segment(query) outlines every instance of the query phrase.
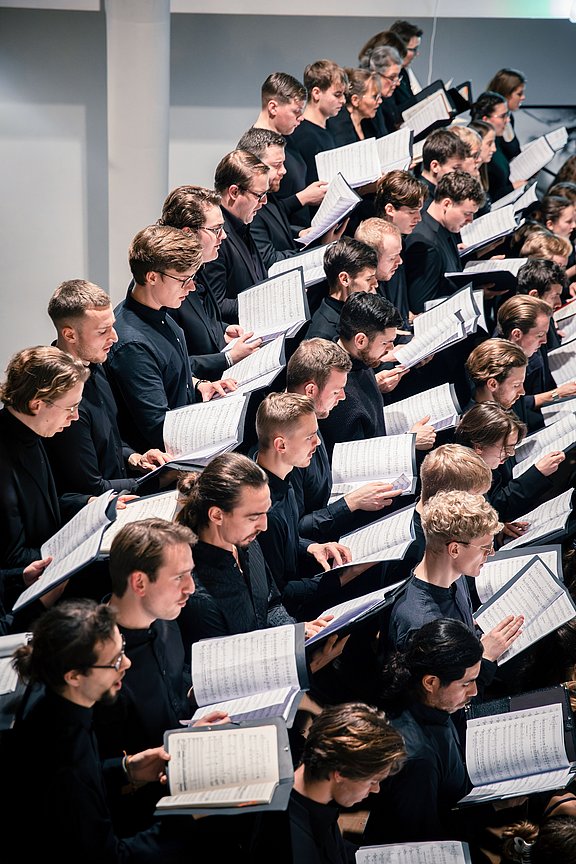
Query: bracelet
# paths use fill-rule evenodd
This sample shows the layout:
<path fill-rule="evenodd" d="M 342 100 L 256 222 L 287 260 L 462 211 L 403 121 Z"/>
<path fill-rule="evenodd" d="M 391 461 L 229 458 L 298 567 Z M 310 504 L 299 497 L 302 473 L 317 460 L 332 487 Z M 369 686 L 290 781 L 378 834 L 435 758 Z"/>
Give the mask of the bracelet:
<path fill-rule="evenodd" d="M 559 391 L 560 390 L 556 389 L 552 391 L 551 392 L 551 401 L 553 402 L 557 401 L 560 397 Z"/>

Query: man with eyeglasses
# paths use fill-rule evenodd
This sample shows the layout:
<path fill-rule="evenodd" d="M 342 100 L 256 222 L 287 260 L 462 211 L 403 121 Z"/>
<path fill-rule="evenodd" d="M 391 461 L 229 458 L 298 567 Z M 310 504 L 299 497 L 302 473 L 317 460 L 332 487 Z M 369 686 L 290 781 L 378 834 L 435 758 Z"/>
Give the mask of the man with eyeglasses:
<path fill-rule="evenodd" d="M 466 577 L 476 579 L 488 557 L 494 553 L 494 537 L 503 527 L 496 512 L 482 495 L 459 491 L 436 492 L 422 507 L 421 517 L 426 546 L 423 558 L 415 568 L 405 591 L 395 603 L 390 617 L 389 636 L 391 647 L 403 649 L 411 633 L 430 621 L 442 618 L 458 619 L 476 633 L 470 594 Z M 524 618 L 522 614 L 508 615 L 489 632 L 481 636 L 484 652 L 479 683 L 486 684 L 493 679 L 496 672 L 495 662 L 520 634 Z"/>
<path fill-rule="evenodd" d="M 4 755 L 9 765 L 10 794 L 6 796 L 7 825 L 22 826 L 22 802 L 29 799 L 31 778 L 34 789 L 34 823 L 25 830 L 13 829 L 8 840 L 18 844 L 18 858 L 25 862 L 53 856 L 62 864 L 71 864 L 80 860 L 88 864 L 161 861 L 167 864 L 183 864 L 193 859 L 199 830 L 193 820 L 171 816 L 165 820 L 155 820 L 147 830 L 124 838 L 113 823 L 109 804 L 111 791 L 158 781 L 164 775 L 168 755 L 161 746 L 122 757 L 122 750 L 104 764 L 100 760 L 92 725 L 95 704 L 114 701 L 122 691 L 125 675 L 132 664 L 124 652 L 124 645 L 113 608 L 84 599 L 59 603 L 37 621 L 31 642 L 17 650 L 15 664 L 19 677 L 29 685 L 31 698 L 27 699 L 14 727 L 12 745 Z"/>
<path fill-rule="evenodd" d="M 400 112 L 408 101 L 422 89 L 411 67 L 412 63 L 420 51 L 423 32 L 421 28 L 407 20 L 397 20 L 390 26 L 390 31 L 400 37 L 405 44 L 406 52 L 402 62 L 399 85 L 394 93 L 394 99 Z"/>
<path fill-rule="evenodd" d="M 225 322 L 234 324 L 238 322 L 238 294 L 257 283 L 267 278 L 267 271 L 250 232 L 250 225 L 257 211 L 266 203 L 269 184 L 269 167 L 253 154 L 247 151 L 237 149 L 225 155 L 218 164 L 215 171 L 214 188 L 221 197 L 224 230 L 227 237 L 222 240 L 217 258 L 205 264 L 203 273 L 209 281 Z"/>
<path fill-rule="evenodd" d="M 123 438 L 140 453 L 152 448 L 164 449 L 163 426 L 166 412 L 199 401 L 209 401 L 216 393 L 224 395 L 237 387 L 230 379 L 211 382 L 193 378 L 184 333 L 167 312 L 171 309 L 178 308 L 189 292 L 194 290 L 194 277 L 202 262 L 202 251 L 198 237 L 167 226 L 153 225 L 141 230 L 132 241 L 129 252 L 129 262 L 134 282 L 125 299 L 115 309 L 118 340 L 110 349 L 106 363 L 118 409 L 119 425 Z"/>

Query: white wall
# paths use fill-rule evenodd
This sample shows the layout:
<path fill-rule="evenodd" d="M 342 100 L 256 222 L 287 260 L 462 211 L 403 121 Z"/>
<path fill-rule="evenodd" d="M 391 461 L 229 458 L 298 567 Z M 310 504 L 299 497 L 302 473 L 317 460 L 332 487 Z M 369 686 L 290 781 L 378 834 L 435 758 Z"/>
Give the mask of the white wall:
<path fill-rule="evenodd" d="M 62 279 L 83 276 L 110 290 L 115 301 L 122 298 L 126 285 L 107 285 L 107 232 L 106 63 L 104 12 L 71 12 L 0 8 L 0 252 L 2 264 L 2 314 L 0 318 L 0 375 L 12 353 L 22 347 L 50 340 L 53 332 L 44 310 L 49 296 Z M 301 78 L 305 64 L 326 55 L 345 65 L 355 65 L 358 49 L 371 35 L 391 24 L 391 18 L 254 16 L 172 14 L 170 187 L 187 182 L 211 185 L 215 165 L 257 116 L 261 81 L 273 70 L 283 70 Z M 534 104 L 572 104 L 574 99 L 576 26 L 562 20 L 444 19 L 438 21 L 432 78 L 471 80 L 474 92 L 479 94 L 495 70 L 507 64 L 521 69 L 528 75 L 528 101 Z M 410 18 L 425 29 L 422 54 L 416 60 L 414 69 L 423 81 L 427 80 L 431 19 Z M 126 117 L 137 136 L 146 136 L 146 116 Z"/>

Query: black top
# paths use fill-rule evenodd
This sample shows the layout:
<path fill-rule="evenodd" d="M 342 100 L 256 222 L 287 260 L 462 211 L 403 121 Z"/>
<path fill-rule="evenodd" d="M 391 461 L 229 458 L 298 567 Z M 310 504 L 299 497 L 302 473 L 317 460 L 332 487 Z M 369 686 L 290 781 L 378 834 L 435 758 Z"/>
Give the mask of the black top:
<path fill-rule="evenodd" d="M 269 191 L 266 205 L 257 211 L 251 224 L 251 233 L 264 265 L 267 270 L 278 261 L 283 260 L 303 251 L 303 248 L 296 243 L 290 221 L 290 216 L 301 209 L 301 204 L 295 195 L 288 198 L 279 198 L 277 194 Z"/>
<path fill-rule="evenodd" d="M 458 619 L 475 632 L 470 595 L 465 576 L 461 576 L 448 588 L 437 586 L 413 576 L 406 589 L 395 603 L 390 620 L 389 636 L 391 644 L 398 649 L 403 648 L 410 633 L 418 629 L 428 622 L 442 618 Z"/>
<path fill-rule="evenodd" d="M 76 489 L 88 494 L 97 496 L 110 489 L 119 492 L 125 490 L 130 492 L 136 489 L 136 479 L 128 478 L 127 460 L 133 449 L 124 444 L 120 436 L 117 419 L 117 406 L 102 364 L 90 364 L 90 376 L 84 386 L 82 398 L 78 410 L 79 418 L 61 432 L 44 442 L 59 494 Z"/>
<path fill-rule="evenodd" d="M 345 302 L 329 296 L 322 299 L 321 304 L 312 317 L 307 333 L 306 339 L 317 337 L 332 341 L 338 338 L 338 330 L 342 309 Z"/>
<path fill-rule="evenodd" d="M 489 502 L 497 512 L 500 519 L 505 522 L 513 521 L 525 514 L 540 503 L 542 498 L 554 488 L 553 477 L 546 477 L 533 465 L 525 472 L 517 478 L 513 477 L 514 456 L 492 471 L 493 481 L 487 496 Z"/>
<path fill-rule="evenodd" d="M 378 286 L 378 293 L 388 299 L 395 307 L 402 317 L 402 329 L 407 330 L 411 330 L 412 326 L 409 319 L 409 310 L 410 312 L 405 267 L 402 263 L 387 282 L 379 281 Z"/>
<path fill-rule="evenodd" d="M 356 847 L 349 842 L 343 839 L 338 823 L 339 809 L 335 803 L 322 804 L 302 795 L 296 790 L 292 788 L 288 809 L 291 832 L 293 861 L 303 864 L 354 864 Z"/>
<path fill-rule="evenodd" d="M 193 643 L 201 639 L 238 634 L 294 622 L 281 604 L 280 595 L 265 561 L 259 543 L 255 540 L 246 548 L 238 547 L 239 568 L 233 553 L 219 547 L 200 541 L 194 546 L 194 572 L 195 592 L 190 597 L 178 620 L 187 654 Z"/>
<path fill-rule="evenodd" d="M 495 139 L 497 149 L 493 155 L 491 160 L 487 164 L 487 172 L 489 184 L 489 195 L 493 203 L 513 191 L 514 187 L 510 180 L 510 167 L 509 162 L 502 150 L 501 145 L 502 138 L 500 136 Z"/>
<path fill-rule="evenodd" d="M 328 418 L 319 421 L 319 425 L 330 459 L 335 443 L 382 436 L 386 434 L 383 411 L 382 396 L 378 388 L 374 371 L 360 360 L 352 358 L 352 368 L 349 373 L 345 389 L 346 399 L 338 403 L 332 410 Z"/>
<path fill-rule="evenodd" d="M 195 395 L 184 333 L 164 308 L 156 310 L 137 302 L 129 291 L 126 298 L 115 309 L 118 342 L 111 349 L 106 365 L 118 407 L 120 430 L 124 438 L 140 453 L 152 447 L 164 449 L 163 425 L 166 411 L 194 403 Z"/>
<path fill-rule="evenodd" d="M 292 150 L 296 150 L 301 156 L 306 164 L 306 173 L 305 186 L 322 178 L 318 178 L 315 159 L 316 154 L 328 150 L 333 149 L 337 146 L 334 136 L 330 130 L 308 120 L 304 118 L 287 140 L 288 147 Z"/>
<path fill-rule="evenodd" d="M 202 268 L 195 280 L 196 290 L 189 293 L 178 310 L 169 310 L 170 315 L 184 331 L 187 349 L 193 374 L 200 379 L 218 380 L 229 366 L 226 354 L 221 350 L 226 344 L 224 336 L 225 327 L 218 304 Z"/>
<path fill-rule="evenodd" d="M 457 236 L 445 228 L 426 211 L 422 216 L 422 220 L 406 239 L 405 256 L 404 260 L 410 310 L 415 313 L 423 312 L 425 301 L 451 295 L 456 290 L 456 286 L 444 276 L 444 272 L 461 272 L 463 268 L 457 248 Z"/>
<path fill-rule="evenodd" d="M 377 130 L 373 121 L 366 122 L 362 119 L 361 123 L 364 139 L 360 138 L 354 126 L 351 115 L 345 105 L 336 116 L 332 117 L 327 120 L 327 128 L 333 136 L 337 147 L 343 146 L 363 140 L 367 138 L 377 137 Z M 381 135 L 386 133 L 382 130 Z"/>
<path fill-rule="evenodd" d="M 343 496 L 328 505 L 332 486 L 332 473 L 327 451 L 321 437 L 309 466 L 305 468 L 294 468 L 290 476 L 298 508 L 299 520 L 299 534 L 320 542 L 329 542 L 339 538 L 344 533 L 353 530 L 353 516 Z"/>

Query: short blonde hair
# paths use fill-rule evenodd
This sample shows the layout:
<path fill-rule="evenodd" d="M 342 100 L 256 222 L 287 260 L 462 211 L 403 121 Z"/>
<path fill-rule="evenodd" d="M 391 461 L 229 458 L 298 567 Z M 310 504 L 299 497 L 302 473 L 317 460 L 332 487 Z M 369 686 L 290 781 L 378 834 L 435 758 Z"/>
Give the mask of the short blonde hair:
<path fill-rule="evenodd" d="M 421 487 L 421 501 L 423 505 L 440 491 L 457 491 L 478 493 L 481 488 L 489 489 L 492 482 L 492 472 L 481 457 L 468 447 L 458 444 L 450 443 L 438 447 L 432 450 L 425 456 L 420 469 Z"/>
<path fill-rule="evenodd" d="M 526 240 L 522 246 L 519 253 L 520 257 L 542 258 L 549 259 L 554 255 L 558 256 L 569 257 L 572 251 L 572 245 L 568 239 L 560 236 L 548 231 L 536 231 L 526 238 Z"/>
<path fill-rule="evenodd" d="M 268 394 L 258 407 L 256 418 L 256 430 L 258 438 L 258 445 L 261 450 L 268 450 L 276 437 L 290 432 L 297 425 L 301 418 L 307 415 L 315 414 L 314 402 L 310 397 L 298 394 L 282 392 Z"/>
<path fill-rule="evenodd" d="M 452 541 L 468 543 L 487 534 L 495 535 L 503 527 L 494 508 L 486 500 L 483 495 L 456 490 L 445 492 L 438 492 L 427 501 L 423 508 L 421 516 L 423 529 L 426 541 L 426 550 L 439 553 Z"/>
<path fill-rule="evenodd" d="M 361 222 L 358 226 L 354 235 L 354 239 L 362 242 L 378 251 L 382 248 L 385 242 L 385 238 L 391 236 L 401 240 L 401 234 L 397 226 L 379 217 L 371 217 Z"/>

